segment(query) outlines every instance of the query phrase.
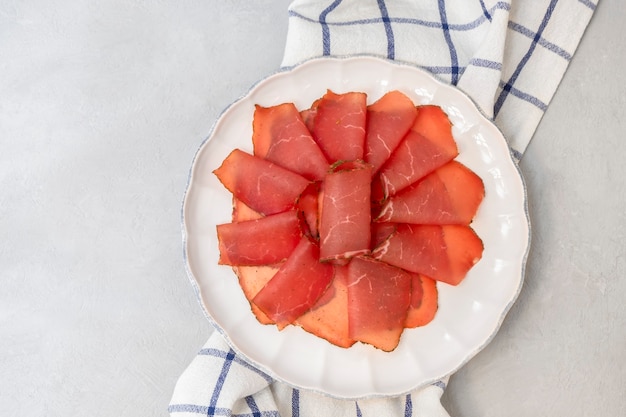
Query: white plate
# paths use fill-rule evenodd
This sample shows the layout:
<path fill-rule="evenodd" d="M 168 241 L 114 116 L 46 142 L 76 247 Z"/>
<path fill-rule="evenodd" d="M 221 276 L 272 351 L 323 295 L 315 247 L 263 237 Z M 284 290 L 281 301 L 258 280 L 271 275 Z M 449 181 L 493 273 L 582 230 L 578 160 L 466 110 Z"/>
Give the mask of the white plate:
<path fill-rule="evenodd" d="M 469 98 L 454 87 L 442 83 L 426 72 L 415 67 L 372 57 L 316 59 L 270 76 L 257 84 L 243 97 L 225 110 L 200 148 L 194 160 L 183 205 L 183 227 L 185 258 L 190 276 L 196 287 L 205 311 L 233 348 L 266 373 L 293 386 L 312 390 L 340 398 L 356 398 L 398 395 L 433 382 L 454 372 L 481 350 L 492 339 L 521 289 L 530 236 L 525 187 L 518 168 L 500 131 L 480 112 Z M 339 348 L 292 325 L 280 332 L 273 326 L 259 324 L 253 315 L 231 268 L 218 265 L 216 224 L 231 222 L 231 196 L 212 173 L 234 147 L 252 152 L 251 134 L 254 105 L 269 106 L 291 101 L 302 110 L 325 93 L 328 88 L 336 92 L 360 91 L 367 93 L 369 104 L 391 90 L 400 89 L 418 104 L 435 104 L 441 106 L 450 117 L 460 153 L 457 159 L 475 171 L 485 182 L 486 196 L 472 225 L 485 244 L 483 256 L 457 288 L 439 283 L 439 309 L 434 320 L 426 327 L 405 330 L 398 348 L 389 354 L 360 343 L 348 349 Z"/>

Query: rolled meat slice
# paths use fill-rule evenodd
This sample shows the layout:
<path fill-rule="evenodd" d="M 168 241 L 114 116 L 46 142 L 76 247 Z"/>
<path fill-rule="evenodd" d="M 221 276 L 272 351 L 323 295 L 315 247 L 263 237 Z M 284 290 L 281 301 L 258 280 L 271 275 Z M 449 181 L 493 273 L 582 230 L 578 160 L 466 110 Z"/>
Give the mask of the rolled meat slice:
<path fill-rule="evenodd" d="M 298 244 L 302 235 L 299 219 L 295 210 L 288 211 L 252 220 L 217 225 L 217 233 L 220 253 L 219 264 L 226 265 L 268 265 L 280 262 L 287 258 Z"/>
<path fill-rule="evenodd" d="M 376 221 L 421 224 L 469 224 L 477 213 L 478 208 L 484 197 L 484 186 L 481 178 L 464 165 L 456 161 L 451 161 L 395 195 L 390 197 L 383 206 L 380 214 Z"/>
<path fill-rule="evenodd" d="M 307 125 L 312 126 L 312 133 L 314 138 L 331 164 L 340 161 L 363 159 L 367 109 L 366 94 L 358 92 L 350 92 L 343 94 L 337 94 L 329 90 L 316 104 L 314 116 L 310 121 L 307 114 Z"/>
<path fill-rule="evenodd" d="M 371 165 L 358 161 L 339 165 L 334 171 L 327 174 L 323 184 L 323 195 L 321 204 L 320 223 L 319 231 L 320 235 L 320 261 L 344 260 L 370 251 L 371 234 L 370 230 L 371 216 L 370 194 L 371 174 Z"/>
<path fill-rule="evenodd" d="M 232 193 L 235 198 L 239 199 L 252 209 L 264 215 L 273 214 L 292 209 L 295 205 L 298 197 L 309 184 L 309 180 L 276 164 L 238 149 L 235 149 L 229 154 L 220 167 L 213 172 L 227 189 Z"/>
<path fill-rule="evenodd" d="M 455 158 L 458 154 L 456 143 L 452 135 L 451 124 L 447 116 L 439 106 L 422 106 L 418 108 L 418 113 L 414 123 L 410 130 L 380 170 L 378 176 L 385 196 L 391 196 L 420 179 L 434 170 Z"/>
<path fill-rule="evenodd" d="M 251 301 L 257 306 L 281 329 L 291 323 L 310 309 L 327 290 L 332 280 L 334 270 L 332 265 L 319 262 L 319 246 L 304 235 L 295 249 L 278 271 L 257 294 Z"/>
<path fill-rule="evenodd" d="M 471 268 L 481 259 L 483 250 L 483 243 L 473 230 L 469 226 L 461 225 L 421 225 L 399 224 L 397 230 L 382 244 L 378 246 L 372 254 L 373 257 L 383 262 L 453 285 L 458 285 L 463 279 Z"/>
<path fill-rule="evenodd" d="M 349 334 L 351 338 L 374 346 L 384 351 L 392 351 L 397 347 L 405 324 L 411 296 L 411 275 L 403 270 L 373 259 L 364 257 L 358 257 L 351 260 L 348 266 L 348 302 Z"/>
<path fill-rule="evenodd" d="M 411 99 L 399 91 L 395 90 L 387 93 L 374 103 L 367 107 L 367 130 L 365 144 L 365 161 L 372 165 L 374 174 L 382 166 L 399 144 L 414 123 L 416 117 L 418 112 Z"/>
<path fill-rule="evenodd" d="M 273 162 L 310 180 L 322 180 L 329 166 L 328 161 L 306 127 L 299 112 L 293 103 L 285 103 L 270 107 L 262 107 L 256 104 L 253 122 L 253 134 L 252 138 L 255 155 Z"/>

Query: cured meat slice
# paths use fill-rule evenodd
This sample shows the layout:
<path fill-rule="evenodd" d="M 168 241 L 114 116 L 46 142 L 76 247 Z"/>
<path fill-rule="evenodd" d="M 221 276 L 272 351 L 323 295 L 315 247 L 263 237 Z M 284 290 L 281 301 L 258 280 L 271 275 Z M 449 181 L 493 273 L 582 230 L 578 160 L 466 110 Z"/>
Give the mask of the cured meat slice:
<path fill-rule="evenodd" d="M 366 94 L 357 92 L 351 92 L 343 94 L 337 94 L 329 90 L 317 103 L 314 119 L 311 123 L 313 136 L 331 164 L 340 161 L 363 159 L 367 109 Z"/>
<path fill-rule="evenodd" d="M 279 266 L 233 266 L 233 269 L 238 278 L 239 283 L 243 291 L 245 297 L 250 303 L 251 310 L 257 319 L 262 324 L 274 324 L 274 322 L 253 303 L 251 301 L 256 295 L 278 271 Z"/>
<path fill-rule="evenodd" d="M 461 225 L 419 225 L 399 224 L 397 230 L 381 245 L 372 254 L 376 259 L 401 268 L 453 285 L 458 285 L 463 279 L 471 267 L 479 261 L 482 256 L 483 248 L 482 241 L 469 226 Z"/>
<path fill-rule="evenodd" d="M 358 257 L 351 260 L 349 265 L 348 284 L 348 302 L 349 334 L 351 338 L 374 346 L 384 351 L 392 351 L 397 347 L 404 327 L 410 302 L 411 276 L 408 272 L 379 261 L 363 257 Z"/>
<path fill-rule="evenodd" d="M 265 324 L 273 324 L 273 321 L 266 316 L 259 308 L 250 301 L 278 270 L 278 266 L 232 266 L 233 270 L 237 276 L 240 285 L 247 300 L 249 301 L 252 312 L 260 323 Z M 251 209 L 238 199 L 233 198 L 233 212 L 232 216 L 233 222 L 240 222 L 262 218 L 261 214 Z"/>
<path fill-rule="evenodd" d="M 254 210 L 265 215 L 278 213 L 293 208 L 298 197 L 310 182 L 300 175 L 286 169 L 271 162 L 237 149 L 229 154 L 220 167 L 213 171 L 225 187 L 237 198 Z"/>
<path fill-rule="evenodd" d="M 376 175 L 376 173 L 372 179 L 371 190 L 371 200 L 373 208 L 376 208 L 379 212 L 382 207 L 382 205 L 385 201 L 386 197 L 385 196 L 385 192 L 381 178 L 380 174 Z"/>
<path fill-rule="evenodd" d="M 346 348 L 352 346 L 356 341 L 349 336 L 348 305 L 348 291 L 347 287 L 348 273 L 348 266 L 334 266 L 334 276 L 331 285 L 326 292 L 310 310 L 296 320 L 296 324 L 300 326 L 306 331 L 315 335 L 321 337 L 338 346 Z"/>
<path fill-rule="evenodd" d="M 482 257 L 484 246 L 482 241 L 471 227 L 459 225 L 446 225 L 442 226 L 444 241 L 447 249 L 450 266 L 450 280 L 438 279 L 441 281 L 446 282 L 452 285 L 456 285 L 461 282 L 468 272 Z M 437 279 L 435 276 L 425 274 L 433 279 Z"/>
<path fill-rule="evenodd" d="M 419 274 L 412 274 L 411 295 L 411 300 L 405 324 L 405 328 L 413 328 L 423 326 L 433 320 L 438 309 L 438 292 L 435 280 Z"/>
<path fill-rule="evenodd" d="M 456 161 L 452 161 L 429 174 L 421 180 L 411 185 L 387 200 L 382 209 L 377 221 L 422 224 L 469 224 L 473 219 L 484 196 L 484 186 L 482 180 L 472 171 L 462 164 Z"/>
<path fill-rule="evenodd" d="M 371 236 L 370 228 L 371 218 L 370 197 L 371 165 L 360 162 L 352 162 L 338 166 L 336 170 L 327 174 L 323 184 L 322 210 L 320 216 L 320 252 L 322 261 L 347 259 L 357 255 L 369 252 Z"/>
<path fill-rule="evenodd" d="M 252 300 L 280 329 L 291 323 L 311 308 L 325 292 L 331 283 L 334 270 L 332 265 L 319 262 L 319 247 L 305 236 L 300 241 L 289 257 L 276 273 Z"/>
<path fill-rule="evenodd" d="M 385 242 L 397 229 L 397 224 L 390 222 L 376 222 L 371 224 L 371 232 L 372 236 L 371 244 L 372 250 Z"/>
<path fill-rule="evenodd" d="M 309 185 L 300 196 L 297 203 L 297 209 L 302 217 L 305 225 L 306 234 L 319 241 L 319 205 L 320 183 L 314 182 Z"/>
<path fill-rule="evenodd" d="M 422 135 L 430 141 L 439 145 L 448 154 L 458 154 L 456 143 L 452 134 L 452 124 L 447 115 L 441 107 L 436 105 L 424 105 L 418 107 L 418 115 L 411 130 Z"/>
<path fill-rule="evenodd" d="M 319 100 L 314 101 L 310 108 L 300 112 L 301 117 L 307 128 L 311 133 L 313 130 L 314 123 L 317 113 L 317 107 L 321 99 L 317 99 Z"/>
<path fill-rule="evenodd" d="M 451 131 L 451 125 L 447 116 L 439 106 L 420 106 L 417 116 L 411 129 L 381 169 L 379 174 L 385 196 L 390 196 L 410 185 L 434 170 L 455 158 L 459 153 Z"/>
<path fill-rule="evenodd" d="M 310 180 L 322 180 L 329 166 L 327 160 L 305 125 L 298 111 L 293 103 L 285 103 L 276 106 L 268 107 L 262 107 L 256 104 L 253 122 L 253 134 L 252 138 L 255 155 L 273 162 L 301 175 Z"/>
<path fill-rule="evenodd" d="M 365 146 L 365 161 L 369 163 L 373 166 L 373 173 L 377 172 L 395 149 L 414 123 L 417 113 L 417 109 L 411 100 L 404 94 L 396 90 L 387 93 L 374 103 L 367 108 L 367 128 Z"/>
<path fill-rule="evenodd" d="M 217 225 L 217 231 L 220 255 L 218 264 L 227 265 L 265 265 L 277 263 L 286 259 L 294 249 L 302 236 L 299 219 L 295 210 L 291 210 L 257 219 Z"/>
<path fill-rule="evenodd" d="M 248 220 L 253 220 L 258 219 L 264 217 L 263 215 L 253 210 L 240 200 L 236 198 L 233 198 L 233 209 L 232 218 L 233 222 L 240 222 Z"/>

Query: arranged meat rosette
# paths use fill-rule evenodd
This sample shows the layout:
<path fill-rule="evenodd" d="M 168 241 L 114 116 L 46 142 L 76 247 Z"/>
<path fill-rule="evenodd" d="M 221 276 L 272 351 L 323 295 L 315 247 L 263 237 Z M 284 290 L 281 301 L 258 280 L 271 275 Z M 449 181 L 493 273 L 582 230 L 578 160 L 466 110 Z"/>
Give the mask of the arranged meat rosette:
<path fill-rule="evenodd" d="M 213 173 L 233 195 L 232 222 L 216 226 L 220 254 L 219 263 L 233 268 L 252 311 L 260 323 L 279 326 L 297 325 L 337 346 L 348 348 L 358 341 L 391 352 L 397 347 L 404 329 L 427 325 L 435 316 L 438 306 L 438 284 L 457 286 L 483 255 L 483 242 L 470 226 L 486 193 L 481 178 L 457 160 L 458 151 L 447 114 L 438 105 L 417 106 L 402 92 L 392 90 L 370 105 L 364 92 L 337 93 L 330 90 L 306 109 L 297 109 L 292 102 L 269 107 L 256 106 L 253 119 L 252 154 L 235 148 Z"/>

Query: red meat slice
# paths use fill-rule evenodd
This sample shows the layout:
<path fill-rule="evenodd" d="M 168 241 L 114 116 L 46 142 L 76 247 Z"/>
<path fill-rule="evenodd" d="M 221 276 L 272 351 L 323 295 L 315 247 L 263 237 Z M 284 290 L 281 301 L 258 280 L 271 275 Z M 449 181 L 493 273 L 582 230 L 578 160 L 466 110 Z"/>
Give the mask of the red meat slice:
<path fill-rule="evenodd" d="M 322 180 L 327 170 L 329 165 L 321 150 L 314 140 L 293 103 L 286 103 L 266 108 L 256 105 L 253 122 L 253 142 L 255 155 L 273 162 L 301 175 L 310 180 Z"/>
<path fill-rule="evenodd" d="M 250 301 L 278 270 L 278 266 L 232 266 L 233 270 L 237 276 L 240 285 L 247 300 Z M 261 214 L 251 209 L 238 199 L 233 198 L 233 211 L 232 218 L 233 222 L 242 222 L 248 220 L 255 220 L 263 217 Z M 257 306 L 250 302 L 251 310 L 259 322 L 263 324 L 273 324 L 273 321 L 266 316 Z"/>
<path fill-rule="evenodd" d="M 318 99 L 312 103 L 312 106 L 308 109 L 301 111 L 300 114 L 309 132 L 312 132 L 316 115 L 317 115 L 317 107 L 321 99 Z"/>
<path fill-rule="evenodd" d="M 348 306 L 348 291 L 347 287 L 348 271 L 348 266 L 334 266 L 334 277 L 330 286 L 326 292 L 310 310 L 296 320 L 296 324 L 300 326 L 306 331 L 315 335 L 321 337 L 338 346 L 346 348 L 352 346 L 355 342 L 349 335 Z"/>
<path fill-rule="evenodd" d="M 441 280 L 452 285 L 456 285 L 461 282 L 468 272 L 482 257 L 484 246 L 482 241 L 471 227 L 459 225 L 442 226 L 444 239 L 447 249 L 451 272 L 450 281 Z M 431 278 L 436 279 L 436 277 L 426 274 Z"/>
<path fill-rule="evenodd" d="M 323 184 L 322 210 L 320 216 L 320 252 L 322 261 L 347 259 L 357 255 L 369 252 L 371 236 L 370 227 L 371 219 L 370 198 L 371 166 L 364 163 L 352 162 L 341 165 L 334 171 L 327 174 Z"/>
<path fill-rule="evenodd" d="M 472 171 L 462 164 L 456 161 L 451 161 L 387 200 L 382 209 L 377 221 L 422 224 L 469 224 L 473 219 L 484 196 L 484 186 L 482 180 Z"/>
<path fill-rule="evenodd" d="M 405 324 L 405 328 L 413 328 L 423 326 L 427 324 L 434 319 L 436 313 L 438 308 L 438 292 L 435 280 L 419 274 L 412 274 L 411 296 L 411 300 Z"/>
<path fill-rule="evenodd" d="M 373 249 L 384 243 L 397 229 L 397 224 L 390 222 L 376 222 L 371 224 L 371 233 L 372 237 L 371 244 L 371 248 Z"/>
<path fill-rule="evenodd" d="M 414 124 L 412 130 L 420 134 L 432 142 L 437 144 L 449 154 L 458 154 L 456 143 L 452 134 L 452 125 L 447 115 L 440 106 L 432 105 L 418 106 L 418 115 Z"/>
<path fill-rule="evenodd" d="M 378 217 L 380 211 L 386 199 L 385 192 L 381 178 L 380 174 L 375 174 L 372 179 L 371 190 L 371 195 L 372 211 L 374 218 Z"/>
<path fill-rule="evenodd" d="M 239 283 L 243 291 L 245 297 L 249 302 L 251 310 L 257 319 L 261 324 L 274 324 L 274 322 L 253 303 L 251 301 L 258 293 L 276 273 L 280 267 L 276 266 L 233 266 L 233 269 L 238 278 Z"/>
<path fill-rule="evenodd" d="M 380 180 L 385 196 L 390 196 L 410 185 L 434 170 L 455 158 L 458 154 L 456 143 L 452 135 L 451 124 L 447 116 L 439 106 L 423 106 L 418 108 L 418 112 L 415 122 L 408 133 L 379 172 Z"/>
<path fill-rule="evenodd" d="M 373 173 L 377 172 L 395 149 L 414 123 L 417 113 L 417 109 L 411 100 L 404 94 L 398 91 L 392 91 L 387 93 L 374 103 L 367 108 L 367 128 L 365 146 L 365 161 L 369 163 L 373 166 Z"/>
<path fill-rule="evenodd" d="M 232 218 L 233 222 L 239 222 L 249 220 L 253 220 L 258 219 L 264 217 L 263 215 L 253 210 L 240 200 L 233 198 L 233 207 Z"/>
<path fill-rule="evenodd" d="M 302 235 L 299 218 L 295 209 L 253 220 L 217 225 L 217 231 L 220 255 L 219 264 L 226 265 L 267 265 L 277 263 L 286 259 L 297 245 Z"/>
<path fill-rule="evenodd" d="M 310 184 L 304 191 L 299 198 L 297 202 L 297 209 L 302 217 L 306 232 L 308 235 L 316 240 L 319 240 L 319 204 L 320 184 L 316 182 Z"/>
<path fill-rule="evenodd" d="M 373 256 L 383 262 L 453 285 L 458 285 L 476 262 L 482 257 L 483 247 L 482 241 L 469 226 L 461 225 L 419 225 L 399 224 L 395 233 L 390 236 L 388 240 L 374 251 Z"/>
<path fill-rule="evenodd" d="M 275 322 L 280 329 L 291 323 L 311 308 L 325 292 L 331 283 L 334 270 L 331 264 L 319 263 L 319 246 L 306 237 L 302 237 L 296 248 L 277 272 L 252 300 L 269 318 Z"/>
<path fill-rule="evenodd" d="M 349 333 L 351 338 L 374 346 L 384 351 L 392 351 L 397 347 L 404 327 L 410 302 L 411 275 L 406 271 L 372 259 L 362 257 L 358 257 L 351 260 L 349 265 L 348 284 L 348 303 Z"/>
<path fill-rule="evenodd" d="M 331 164 L 340 161 L 363 159 L 364 149 L 367 107 L 366 101 L 367 97 L 365 93 L 353 92 L 338 95 L 329 90 L 317 103 L 314 119 L 311 123 L 313 136 Z"/>
<path fill-rule="evenodd" d="M 229 154 L 220 167 L 213 171 L 220 181 L 236 198 L 241 200 L 252 209 L 265 215 L 278 213 L 293 208 L 298 197 L 309 184 L 308 179 L 266 160 L 236 149 Z"/>

